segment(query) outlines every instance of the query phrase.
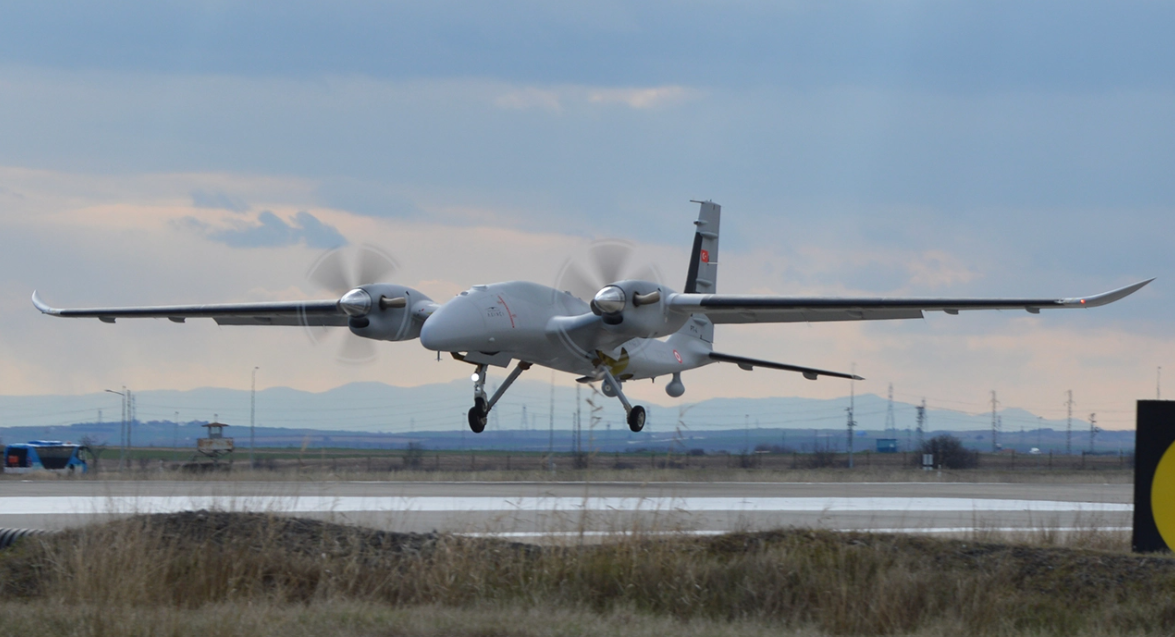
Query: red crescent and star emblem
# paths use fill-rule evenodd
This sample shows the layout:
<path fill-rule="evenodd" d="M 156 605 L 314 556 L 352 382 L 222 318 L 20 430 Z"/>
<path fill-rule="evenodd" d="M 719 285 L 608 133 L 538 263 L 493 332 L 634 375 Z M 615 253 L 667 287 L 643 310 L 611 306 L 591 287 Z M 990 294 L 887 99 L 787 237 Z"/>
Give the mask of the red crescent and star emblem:
<path fill-rule="evenodd" d="M 700 258 L 701 262 L 705 263 L 709 263 L 710 258 L 708 250 L 702 249 L 700 252 Z"/>
<path fill-rule="evenodd" d="M 683 360 L 681 356 L 678 351 L 674 348 L 673 353 L 676 359 L 679 364 L 683 362 Z"/>

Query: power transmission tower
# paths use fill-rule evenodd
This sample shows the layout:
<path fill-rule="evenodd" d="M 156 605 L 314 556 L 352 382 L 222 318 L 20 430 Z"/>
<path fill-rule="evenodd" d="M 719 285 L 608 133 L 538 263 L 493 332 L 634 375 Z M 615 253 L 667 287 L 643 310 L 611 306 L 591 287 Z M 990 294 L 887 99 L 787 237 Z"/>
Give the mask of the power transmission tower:
<path fill-rule="evenodd" d="M 491 419 L 490 424 L 495 436 L 501 432 L 498 412 L 492 410 L 490 413 Z M 492 384 L 491 396 L 496 394 L 498 385 L 496 383 Z"/>
<path fill-rule="evenodd" d="M 522 404 L 521 421 L 521 430 L 526 431 L 528 427 L 527 406 Z"/>
<path fill-rule="evenodd" d="M 893 403 L 893 384 L 889 382 L 888 389 L 888 401 L 886 421 L 886 426 L 885 426 L 887 437 L 897 437 L 897 429 L 894 416 Z"/>
<path fill-rule="evenodd" d="M 249 461 L 250 468 L 255 468 L 254 459 L 255 429 L 255 406 L 256 384 L 256 375 L 259 367 L 255 366 L 252 371 L 251 376 L 250 415 Z"/>
<path fill-rule="evenodd" d="M 923 398 L 921 405 L 916 407 L 917 419 L 916 431 L 917 435 L 918 449 L 921 450 L 924 444 L 924 436 L 926 420 L 926 402 Z"/>
<path fill-rule="evenodd" d="M 549 438 L 548 461 L 549 468 L 553 473 L 555 466 L 553 456 L 553 443 L 554 439 L 553 432 L 555 401 L 554 371 L 552 369 L 550 387 L 550 401 L 549 424 Z"/>
<path fill-rule="evenodd" d="M 1089 450 L 1091 456 L 1094 452 L 1094 447 L 1095 437 L 1098 430 L 1096 423 L 1096 413 L 1090 413 L 1090 427 Z"/>
<path fill-rule="evenodd" d="M 998 453 L 998 447 L 997 438 L 1000 424 L 997 415 L 997 409 L 999 402 L 996 395 L 996 391 L 992 389 L 991 394 L 992 416 L 992 453 Z"/>
<path fill-rule="evenodd" d="M 847 439 L 848 461 L 848 466 L 850 469 L 854 467 L 853 452 L 853 433 L 856 423 L 854 419 L 853 409 L 850 405 L 846 410 L 848 416 L 847 421 Z"/>
<path fill-rule="evenodd" d="M 1072 397 L 1072 390 L 1067 390 L 1068 399 L 1065 403 L 1067 407 L 1067 420 L 1066 443 L 1066 455 L 1071 455 L 1072 422 L 1072 409 L 1075 404 Z"/>
<path fill-rule="evenodd" d="M 128 412 L 129 416 L 127 424 L 126 436 L 127 456 L 128 469 L 131 468 L 131 459 L 130 459 L 132 444 L 132 433 L 137 413 L 137 405 L 135 397 L 131 391 L 127 389 Z"/>

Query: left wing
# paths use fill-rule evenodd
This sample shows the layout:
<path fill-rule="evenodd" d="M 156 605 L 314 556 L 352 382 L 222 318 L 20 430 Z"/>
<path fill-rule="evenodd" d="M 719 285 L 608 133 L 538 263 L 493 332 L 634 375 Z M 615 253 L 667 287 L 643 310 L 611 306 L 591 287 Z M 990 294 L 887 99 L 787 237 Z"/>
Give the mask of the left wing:
<path fill-rule="evenodd" d="M 196 305 L 150 306 L 110 308 L 62 309 L 49 307 L 35 291 L 32 297 L 33 304 L 44 314 L 62 317 L 95 318 L 107 323 L 114 323 L 117 318 L 166 318 L 174 322 L 183 322 L 188 318 L 211 318 L 221 325 L 347 326 L 349 317 L 342 309 L 337 300 Z"/>
<path fill-rule="evenodd" d="M 669 308 L 697 314 L 704 314 L 714 323 L 806 322 L 905 319 L 923 318 L 923 311 L 940 311 L 957 315 L 960 311 L 1018 309 L 1038 314 L 1041 309 L 1081 308 L 1102 306 L 1124 298 L 1151 282 L 1154 278 L 1095 296 L 1051 299 L 932 299 L 796 297 L 708 294 L 672 294 L 668 300 Z"/>

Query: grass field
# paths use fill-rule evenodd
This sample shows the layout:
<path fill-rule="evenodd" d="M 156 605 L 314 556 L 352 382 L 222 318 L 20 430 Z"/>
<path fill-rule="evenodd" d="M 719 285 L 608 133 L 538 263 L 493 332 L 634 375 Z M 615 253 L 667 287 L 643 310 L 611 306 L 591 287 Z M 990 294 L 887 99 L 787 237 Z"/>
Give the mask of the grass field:
<path fill-rule="evenodd" d="M 1119 537 L 1098 533 L 1056 534 L 1044 529 L 1012 543 L 993 543 L 983 536 L 953 539 L 792 529 L 701 538 L 620 534 L 599 545 L 536 546 L 441 534 L 400 534 L 262 514 L 194 512 L 130 518 L 27 541 L 0 554 L 1 634 L 120 635 L 130 634 L 219 635 L 421 635 L 868 634 L 1072 635 L 1169 634 L 1175 624 L 1175 558 L 1129 555 Z"/>

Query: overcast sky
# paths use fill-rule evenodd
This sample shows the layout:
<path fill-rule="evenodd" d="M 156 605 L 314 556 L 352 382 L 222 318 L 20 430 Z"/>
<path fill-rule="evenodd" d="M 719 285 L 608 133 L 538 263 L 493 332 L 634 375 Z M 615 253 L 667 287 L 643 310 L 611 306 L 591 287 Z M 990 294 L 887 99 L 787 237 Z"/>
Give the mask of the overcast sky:
<path fill-rule="evenodd" d="M 1156 366 L 1169 366 L 1175 397 L 1175 337 L 1171 332 L 1175 190 L 1175 4 L 1155 2 L 590 2 L 283 2 L 8 2 L 0 33 L 0 394 L 84 393 L 124 385 L 140 389 L 247 386 L 251 369 L 259 365 L 258 384 L 318 391 L 360 379 L 412 386 L 466 376 L 466 365 L 434 359 L 414 343 L 386 344 L 375 365 L 341 365 L 336 342 L 317 342 L 296 328 L 219 328 L 209 321 L 101 323 L 43 318 L 28 303 L 33 288 L 54 304 L 70 306 L 318 298 L 305 273 L 324 250 L 340 245 L 377 244 L 400 263 L 395 279 L 442 300 L 474 283 L 520 278 L 552 284 L 563 261 L 599 237 L 626 237 L 678 288 L 682 285 L 698 198 L 723 204 L 721 291 L 736 293 L 942 296 L 1084 296 L 1155 276 L 1158 281 L 1126 301 L 1099 310 L 1044 313 L 980 313 L 899 323 L 722 327 L 717 336 L 722 351 L 862 374 L 857 391 L 883 394 L 891 381 L 899 398 L 982 412 L 992 389 L 1004 403 L 1055 418 L 1071 388 L 1081 416 L 1095 411 L 1108 428 L 1132 426 L 1134 399 L 1155 397 Z M 847 384 L 727 366 L 686 374 L 687 400 L 721 396 L 841 396 Z M 657 386 L 632 388 L 637 399 L 673 404 Z"/>

